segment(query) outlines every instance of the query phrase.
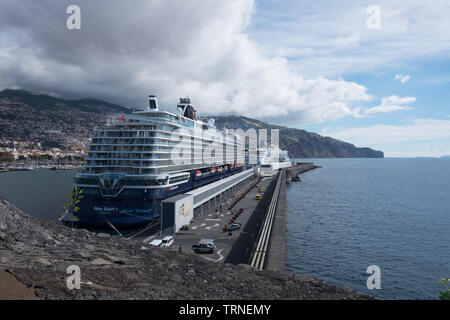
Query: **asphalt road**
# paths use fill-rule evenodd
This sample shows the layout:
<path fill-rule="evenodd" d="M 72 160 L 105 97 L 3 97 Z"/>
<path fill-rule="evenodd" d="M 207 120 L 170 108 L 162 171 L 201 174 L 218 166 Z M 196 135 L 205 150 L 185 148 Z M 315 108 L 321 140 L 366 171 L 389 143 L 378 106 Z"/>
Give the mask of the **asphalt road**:
<path fill-rule="evenodd" d="M 266 190 L 272 178 L 265 178 L 259 182 L 259 187 L 252 187 L 248 193 L 236 204 L 232 210 L 228 210 L 229 205 L 244 192 L 249 189 L 250 185 L 243 188 L 240 193 L 235 194 L 235 196 L 223 202 L 223 206 L 224 210 L 217 217 L 214 212 L 207 213 L 202 216 L 196 218 L 191 224 L 189 230 L 176 233 L 174 246 L 181 247 L 183 251 L 190 251 L 192 245 L 203 241 L 214 241 L 216 246 L 216 250 L 214 254 L 201 254 L 205 259 L 217 262 L 224 261 L 228 255 L 236 241 L 244 230 L 247 223 L 252 215 L 254 210 L 259 202 L 256 198 L 259 188 L 263 186 Z M 233 231 L 231 236 L 228 232 L 223 232 L 224 225 L 228 223 L 231 217 L 241 208 L 244 210 L 236 221 L 243 225 L 239 231 Z"/>
<path fill-rule="evenodd" d="M 181 247 L 183 251 L 191 251 L 191 246 L 202 241 L 214 241 L 216 248 L 214 254 L 201 254 L 202 257 L 208 260 L 218 262 L 224 262 L 234 245 L 243 246 L 247 246 L 249 242 L 244 244 L 241 240 L 236 244 L 236 240 L 244 233 L 245 238 L 245 230 L 248 229 L 247 224 L 260 200 L 256 200 L 256 194 L 264 194 L 258 191 L 262 186 L 266 191 L 272 179 L 271 177 L 266 177 L 259 182 L 258 187 L 252 187 L 248 193 L 229 211 L 229 206 L 255 183 L 256 179 L 241 189 L 241 190 L 222 202 L 223 211 L 216 216 L 215 210 L 197 217 L 191 222 L 189 230 L 177 232 L 173 246 L 175 249 Z M 154 221 L 143 228 L 132 232 L 126 235 L 126 239 L 133 239 L 142 240 L 144 245 L 149 243 L 154 239 L 158 239 L 159 235 L 160 225 L 159 221 Z M 241 208 L 244 209 L 236 222 L 242 223 L 241 229 L 237 231 L 233 231 L 231 235 L 227 232 L 223 232 L 224 225 L 228 223 L 232 216 Z M 240 252 L 245 251 L 245 248 L 238 248 Z M 253 237 L 253 235 L 248 236 Z"/>

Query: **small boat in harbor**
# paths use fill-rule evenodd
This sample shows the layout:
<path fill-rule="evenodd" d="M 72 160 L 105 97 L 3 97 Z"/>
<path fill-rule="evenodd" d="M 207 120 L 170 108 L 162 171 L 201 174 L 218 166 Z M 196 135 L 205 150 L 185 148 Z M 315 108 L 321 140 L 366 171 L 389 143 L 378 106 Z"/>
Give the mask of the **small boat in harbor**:
<path fill-rule="evenodd" d="M 8 170 L 11 171 L 31 171 L 35 168 L 27 166 L 26 166 L 12 166 L 8 167 Z"/>
<path fill-rule="evenodd" d="M 76 166 L 72 165 L 58 165 L 54 166 L 49 168 L 49 169 L 54 171 L 69 170 L 76 168 Z"/>
<path fill-rule="evenodd" d="M 10 170 L 8 168 L 4 167 L 0 167 L 0 173 L 3 172 L 7 172 Z"/>

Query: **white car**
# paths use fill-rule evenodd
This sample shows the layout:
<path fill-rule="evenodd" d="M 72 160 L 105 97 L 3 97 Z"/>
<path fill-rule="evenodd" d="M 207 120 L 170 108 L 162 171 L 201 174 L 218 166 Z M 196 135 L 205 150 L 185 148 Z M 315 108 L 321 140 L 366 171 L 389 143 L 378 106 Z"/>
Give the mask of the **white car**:
<path fill-rule="evenodd" d="M 150 242 L 150 245 L 157 247 L 161 247 L 163 242 L 162 240 L 158 239 L 154 239 L 154 240 Z"/>
<path fill-rule="evenodd" d="M 167 236 L 162 239 L 162 243 L 161 246 L 164 247 L 169 247 L 173 244 L 174 240 L 173 236 Z"/>

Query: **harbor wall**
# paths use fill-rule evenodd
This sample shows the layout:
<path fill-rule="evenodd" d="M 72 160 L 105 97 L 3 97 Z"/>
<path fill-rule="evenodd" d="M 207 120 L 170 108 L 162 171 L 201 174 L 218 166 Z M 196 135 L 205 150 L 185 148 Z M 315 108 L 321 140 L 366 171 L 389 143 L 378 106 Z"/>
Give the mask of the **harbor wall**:
<path fill-rule="evenodd" d="M 296 176 L 303 173 L 313 170 L 321 167 L 314 165 L 314 163 L 298 163 L 288 168 L 286 168 L 286 181 L 291 183 L 291 179 Z"/>
<path fill-rule="evenodd" d="M 279 192 L 277 205 L 275 213 L 274 220 L 270 237 L 266 263 L 266 269 L 270 270 L 281 271 L 285 271 L 286 249 L 286 171 L 284 168 L 281 173 L 281 183 Z"/>
<path fill-rule="evenodd" d="M 263 195 L 262 199 L 260 200 L 253 213 L 246 224 L 225 260 L 225 263 L 238 264 L 250 264 L 255 247 L 267 213 L 269 205 L 274 193 L 278 178 L 273 178 Z M 278 177 L 278 173 L 277 175 L 274 177 Z"/>
<path fill-rule="evenodd" d="M 265 269 L 276 271 L 285 271 L 286 263 L 285 264 L 286 258 L 286 186 L 287 182 L 291 182 L 292 177 L 294 177 L 298 175 L 320 167 L 310 163 L 300 163 L 281 170 L 280 174 L 282 179 L 278 196 L 278 200 L 271 232 L 270 235 L 269 243 L 265 265 Z"/>

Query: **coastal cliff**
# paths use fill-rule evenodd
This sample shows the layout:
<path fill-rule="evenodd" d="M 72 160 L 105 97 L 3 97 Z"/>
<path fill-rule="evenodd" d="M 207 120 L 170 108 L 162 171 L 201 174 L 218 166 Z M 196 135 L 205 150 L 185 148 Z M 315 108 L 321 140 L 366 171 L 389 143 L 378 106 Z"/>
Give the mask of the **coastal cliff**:
<path fill-rule="evenodd" d="M 0 199 L 0 270 L 0 278 L 15 277 L 15 287 L 21 286 L 30 291 L 22 297 L 30 299 L 30 292 L 39 299 L 371 299 L 371 297 L 347 288 L 331 286 L 320 280 L 309 277 L 274 271 L 258 271 L 246 265 L 234 265 L 211 262 L 188 252 L 180 253 L 177 248 L 169 249 L 144 247 L 140 242 L 113 237 L 105 234 L 98 234 L 82 229 L 70 229 L 56 222 L 37 219 L 24 213 L 5 200 Z M 71 265 L 78 265 L 81 270 L 81 289 L 69 290 L 66 285 L 67 269 Z M 8 289 L 0 285 L 0 297 L 8 297 Z"/>
<path fill-rule="evenodd" d="M 246 130 L 252 128 L 256 130 L 262 129 L 266 129 L 269 135 L 271 129 L 279 129 L 279 144 L 281 149 L 288 151 L 291 158 L 383 158 L 385 154 L 381 151 L 377 151 L 366 147 L 359 148 L 352 144 L 329 137 L 322 136 L 316 133 L 310 132 L 300 129 L 290 128 L 282 126 L 270 124 L 262 121 L 241 116 L 221 116 L 214 117 L 216 126 L 220 129 L 228 128 L 229 129 L 239 129 Z"/>

